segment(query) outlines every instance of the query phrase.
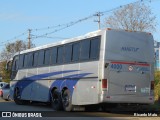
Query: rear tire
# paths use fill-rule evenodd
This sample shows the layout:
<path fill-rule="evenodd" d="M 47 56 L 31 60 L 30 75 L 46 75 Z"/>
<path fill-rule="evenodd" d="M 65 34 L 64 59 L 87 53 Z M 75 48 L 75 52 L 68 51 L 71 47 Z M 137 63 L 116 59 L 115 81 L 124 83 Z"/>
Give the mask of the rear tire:
<path fill-rule="evenodd" d="M 62 108 L 62 101 L 60 91 L 59 93 L 57 89 L 55 90 L 51 93 L 51 105 L 53 109 L 57 111 L 62 110 L 63 106 Z"/>
<path fill-rule="evenodd" d="M 68 112 L 73 110 L 72 100 L 70 92 L 67 88 L 62 95 L 62 98 L 63 108 L 65 111 L 69 111 Z"/>

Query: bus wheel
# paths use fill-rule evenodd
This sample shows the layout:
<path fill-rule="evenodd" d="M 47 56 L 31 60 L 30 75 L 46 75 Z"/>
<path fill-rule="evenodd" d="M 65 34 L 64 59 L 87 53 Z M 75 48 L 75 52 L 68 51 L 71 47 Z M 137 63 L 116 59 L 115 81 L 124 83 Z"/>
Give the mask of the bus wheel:
<path fill-rule="evenodd" d="M 20 92 L 18 88 L 16 88 L 14 92 L 14 100 L 17 105 L 22 105 L 27 104 L 27 101 L 23 100 L 20 99 Z"/>
<path fill-rule="evenodd" d="M 61 95 L 58 91 L 57 89 L 55 90 L 51 93 L 51 104 L 53 109 L 57 111 L 60 110 L 62 110 L 62 102 Z"/>
<path fill-rule="evenodd" d="M 72 100 L 70 93 L 70 92 L 67 88 L 62 95 L 62 99 L 63 109 L 66 111 L 72 111 L 73 105 L 72 107 L 72 102 L 71 98 Z"/>

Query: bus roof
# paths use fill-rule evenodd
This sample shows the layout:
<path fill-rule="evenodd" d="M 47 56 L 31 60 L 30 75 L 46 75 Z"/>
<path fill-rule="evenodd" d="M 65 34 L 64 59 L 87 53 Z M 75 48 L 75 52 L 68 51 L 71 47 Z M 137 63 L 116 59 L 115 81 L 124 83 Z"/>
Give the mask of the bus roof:
<path fill-rule="evenodd" d="M 41 46 L 40 46 L 33 48 L 21 51 L 22 52 L 17 52 L 15 55 L 26 53 L 39 50 L 52 47 L 57 46 L 63 45 L 64 44 L 78 41 L 84 39 L 97 36 L 101 34 L 99 33 L 105 30 L 98 30 L 96 31 L 87 33 L 87 34 L 80 36 L 72 38 L 66 39 L 61 41 L 55 42 Z"/>
<path fill-rule="evenodd" d="M 66 39 L 61 41 L 55 42 L 41 46 L 40 46 L 33 48 L 21 51 L 16 53 L 15 55 L 26 53 L 39 50 L 52 47 L 57 46 L 63 45 L 64 44 L 78 41 L 84 39 L 97 36 L 101 34 L 106 31 L 110 30 L 115 31 L 119 31 L 134 32 L 141 33 L 152 34 L 150 33 L 143 32 L 137 31 L 133 31 L 120 29 L 116 29 L 106 28 L 106 29 L 94 31 L 92 32 L 90 32 L 84 35 L 72 38 Z"/>

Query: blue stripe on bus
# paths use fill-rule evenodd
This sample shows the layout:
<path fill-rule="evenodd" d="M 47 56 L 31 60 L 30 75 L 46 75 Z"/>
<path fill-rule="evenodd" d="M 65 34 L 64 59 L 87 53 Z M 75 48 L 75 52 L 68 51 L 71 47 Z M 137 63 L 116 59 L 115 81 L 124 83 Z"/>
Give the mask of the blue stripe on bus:
<path fill-rule="evenodd" d="M 79 80 L 85 76 L 90 75 L 88 74 L 93 74 L 91 73 L 80 73 L 82 74 L 77 74 L 66 76 L 61 79 L 59 79 L 53 82 L 50 88 L 50 90 L 54 87 L 55 87 L 60 91 L 65 87 L 67 87 L 70 91 L 72 96 L 73 92 L 74 88 L 73 88 L 77 83 Z M 65 79 L 66 78 L 68 79 Z"/>
<path fill-rule="evenodd" d="M 51 76 L 55 76 L 55 75 L 67 73 L 79 71 L 80 70 L 68 70 L 64 71 L 59 71 L 55 72 L 47 73 L 36 75 L 29 77 L 23 78 L 23 79 L 18 81 L 15 86 L 15 89 L 17 86 L 20 90 L 20 94 L 23 92 L 24 88 L 25 88 L 33 82 L 37 80 L 42 80 L 40 79 L 46 78 Z M 11 96 L 13 96 L 14 91 L 11 91 Z"/>
<path fill-rule="evenodd" d="M 90 74 L 93 74 L 91 73 L 82 73 L 80 74 L 74 74 L 66 76 L 65 76 L 62 78 L 55 80 L 50 87 L 50 91 L 53 87 L 58 87 L 56 88 L 60 91 L 65 87 L 67 87 L 70 91 L 72 96 L 74 90 L 73 86 L 75 86 L 77 84 L 78 80 Z M 32 77 L 23 78 L 23 79 L 18 81 L 15 86 L 16 88 L 17 86 L 20 90 L 20 94 L 22 94 L 23 90 L 29 85 L 33 82 L 37 80 L 40 80 L 47 77 L 54 76 L 60 74 L 73 72 L 80 71 L 78 70 L 68 70 L 66 71 L 60 71 L 49 73 L 42 74 L 38 75 L 30 76 Z M 50 95 L 49 93 L 48 100 L 49 101 L 50 99 Z M 12 91 L 11 95 L 13 95 L 13 92 L 15 91 Z M 68 79 L 65 79 L 66 78 Z"/>
<path fill-rule="evenodd" d="M 54 76 L 60 74 L 62 74 L 71 72 L 80 71 L 78 70 L 68 70 L 64 71 L 59 71 L 55 72 L 47 73 L 36 75 L 22 79 L 25 80 L 37 80 L 42 79 L 47 77 Z"/>

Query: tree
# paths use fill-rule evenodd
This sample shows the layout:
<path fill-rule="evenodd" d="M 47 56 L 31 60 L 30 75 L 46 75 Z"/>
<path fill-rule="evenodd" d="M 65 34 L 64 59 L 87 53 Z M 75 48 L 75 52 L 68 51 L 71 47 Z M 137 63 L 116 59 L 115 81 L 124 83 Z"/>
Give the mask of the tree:
<path fill-rule="evenodd" d="M 9 82 L 10 78 L 10 71 L 7 71 L 5 68 L 7 61 L 2 61 L 4 62 L 0 62 L 0 74 L 4 82 Z"/>
<path fill-rule="evenodd" d="M 17 40 L 16 42 L 11 43 L 7 43 L 3 51 L 2 51 L 0 56 L 1 58 L 0 57 L 1 61 L 9 60 L 12 56 L 13 58 L 13 56 L 16 52 L 20 52 L 20 51 L 28 49 L 28 44 L 25 42 L 21 40 Z M 35 45 L 31 43 L 31 47 L 32 49 Z"/>
<path fill-rule="evenodd" d="M 11 59 L 16 52 L 20 52 L 20 51 L 28 49 L 28 44 L 25 42 L 21 40 L 17 40 L 16 42 L 6 44 L 6 45 L 3 51 L 1 52 L 0 57 L 1 57 L 0 60 L 0 74 L 5 82 L 9 82 L 10 76 L 10 71 L 7 71 L 5 68 L 7 61 Z M 32 49 L 35 45 L 31 43 L 31 47 Z"/>
<path fill-rule="evenodd" d="M 123 29 L 135 31 L 143 31 L 148 32 L 155 31 L 156 29 L 156 18 L 151 11 L 150 7 L 145 5 L 146 4 L 138 2 L 136 3 L 127 5 L 120 9 L 115 11 L 112 15 L 105 19 L 105 24 L 108 28 L 109 27 L 116 29 Z"/>

